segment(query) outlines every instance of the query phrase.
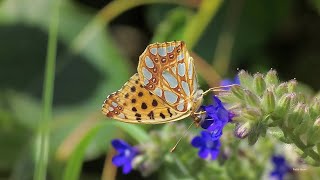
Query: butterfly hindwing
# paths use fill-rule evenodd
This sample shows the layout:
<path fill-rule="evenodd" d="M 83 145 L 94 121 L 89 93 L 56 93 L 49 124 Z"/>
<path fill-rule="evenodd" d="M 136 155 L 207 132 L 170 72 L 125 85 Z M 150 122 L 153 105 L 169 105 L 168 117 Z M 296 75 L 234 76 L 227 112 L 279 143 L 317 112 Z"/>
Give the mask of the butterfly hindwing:
<path fill-rule="evenodd" d="M 190 104 L 192 104 L 192 97 L 198 88 L 197 80 L 196 76 L 195 69 L 193 62 L 193 58 L 189 55 L 184 42 L 180 41 L 175 41 L 171 42 L 161 43 L 156 43 L 149 45 L 140 57 L 139 62 L 138 69 L 138 73 L 141 80 L 146 89 L 147 89 L 162 99 L 169 106 L 180 112 L 186 112 L 191 108 Z"/>
<path fill-rule="evenodd" d="M 173 109 L 169 106 L 160 98 L 152 93 L 143 86 L 139 78 L 138 74 L 134 74 L 124 85 L 120 90 L 114 93 L 107 97 L 103 104 L 102 108 L 102 112 L 108 117 L 119 120 L 125 122 L 131 123 L 135 123 L 156 124 L 169 122 L 179 120 L 189 116 L 191 112 L 180 112 Z"/>

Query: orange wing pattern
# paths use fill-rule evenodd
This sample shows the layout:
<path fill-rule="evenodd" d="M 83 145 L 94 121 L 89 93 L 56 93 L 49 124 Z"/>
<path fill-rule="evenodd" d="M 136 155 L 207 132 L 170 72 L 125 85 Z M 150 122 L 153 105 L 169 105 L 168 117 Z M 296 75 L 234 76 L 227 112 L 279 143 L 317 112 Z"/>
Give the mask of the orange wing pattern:
<path fill-rule="evenodd" d="M 138 74 L 134 74 L 124 85 L 121 89 L 107 97 L 102 106 L 102 111 L 105 116 L 121 121 L 129 123 L 159 124 L 179 120 L 189 116 L 191 112 L 178 112 L 173 109 L 165 102 L 160 98 L 152 93 L 143 86 L 139 78 Z"/>
<path fill-rule="evenodd" d="M 139 77 L 142 82 L 143 86 L 148 90 L 162 99 L 167 104 L 174 109 L 179 112 L 184 112 L 189 111 L 193 104 L 192 97 L 198 89 L 198 85 L 197 80 L 195 69 L 193 62 L 193 58 L 188 53 L 185 43 L 181 41 L 175 41 L 171 42 L 161 43 L 156 43 L 149 45 L 141 55 L 139 59 L 138 71 Z"/>

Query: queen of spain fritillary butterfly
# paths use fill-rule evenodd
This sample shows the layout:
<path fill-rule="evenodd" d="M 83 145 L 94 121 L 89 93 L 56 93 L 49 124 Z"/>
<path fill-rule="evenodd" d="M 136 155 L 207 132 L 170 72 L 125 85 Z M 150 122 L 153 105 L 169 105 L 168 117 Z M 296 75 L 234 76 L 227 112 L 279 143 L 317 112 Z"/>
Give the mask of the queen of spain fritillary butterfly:
<path fill-rule="evenodd" d="M 203 90 L 199 89 L 193 59 L 189 54 L 184 41 L 174 41 L 172 42 L 158 43 L 150 44 L 140 56 L 137 71 L 124 85 L 121 89 L 113 93 L 107 97 L 102 106 L 102 110 L 103 114 L 110 118 L 129 123 L 158 124 L 180 120 L 189 116 L 194 116 L 202 103 L 203 97 Z"/>

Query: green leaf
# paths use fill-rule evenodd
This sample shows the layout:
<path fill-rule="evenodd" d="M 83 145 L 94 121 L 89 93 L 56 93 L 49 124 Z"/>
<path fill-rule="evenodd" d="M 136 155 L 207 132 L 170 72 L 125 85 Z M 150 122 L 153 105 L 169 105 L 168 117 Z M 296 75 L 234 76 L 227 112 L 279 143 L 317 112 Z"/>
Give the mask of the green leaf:
<path fill-rule="evenodd" d="M 63 177 L 63 179 L 68 180 L 79 179 L 81 169 L 83 160 L 84 160 L 85 154 L 90 144 L 97 135 L 99 131 L 109 127 L 110 126 L 116 126 L 120 128 L 126 132 L 140 143 L 150 140 L 150 139 L 147 133 L 141 128 L 130 124 L 126 124 L 121 122 L 107 121 L 102 122 L 104 123 L 100 123 L 89 131 L 80 142 L 75 149 L 67 163 L 65 171 Z"/>
<path fill-rule="evenodd" d="M 75 180 L 79 179 L 81 171 L 82 164 L 86 150 L 89 145 L 91 141 L 95 136 L 100 129 L 110 125 L 110 122 L 105 122 L 107 123 L 102 123 L 91 129 L 84 137 L 77 146 L 72 155 L 68 161 L 66 167 L 63 177 L 64 180 Z"/>
<path fill-rule="evenodd" d="M 151 141 L 151 139 L 147 132 L 137 125 L 130 124 L 119 122 L 114 122 L 113 124 L 118 127 L 120 128 L 127 133 L 133 138 L 139 142 L 139 143 L 143 143 L 147 141 Z"/>

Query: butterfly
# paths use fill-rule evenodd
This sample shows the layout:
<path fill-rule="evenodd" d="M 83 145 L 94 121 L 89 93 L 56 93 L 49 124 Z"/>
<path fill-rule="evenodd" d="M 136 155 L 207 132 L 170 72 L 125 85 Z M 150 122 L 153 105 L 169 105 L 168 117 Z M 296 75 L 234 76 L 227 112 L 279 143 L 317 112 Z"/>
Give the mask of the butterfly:
<path fill-rule="evenodd" d="M 173 42 L 154 43 L 147 46 L 145 50 L 140 56 L 136 74 L 135 74 L 125 83 L 121 89 L 109 95 L 104 102 L 102 106 L 102 113 L 110 118 L 129 123 L 157 124 L 170 122 L 180 120 L 190 116 L 197 118 L 199 114 L 197 112 L 203 100 L 204 91 L 199 88 L 193 59 L 190 55 L 183 41 L 171 41 Z"/>

